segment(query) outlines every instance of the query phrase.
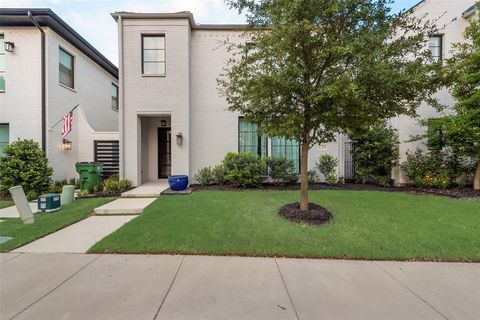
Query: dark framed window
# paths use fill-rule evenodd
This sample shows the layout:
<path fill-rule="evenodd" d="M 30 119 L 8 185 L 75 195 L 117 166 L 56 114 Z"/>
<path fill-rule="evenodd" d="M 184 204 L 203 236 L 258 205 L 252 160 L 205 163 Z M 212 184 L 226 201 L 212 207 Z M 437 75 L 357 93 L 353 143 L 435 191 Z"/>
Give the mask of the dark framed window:
<path fill-rule="evenodd" d="M 59 47 L 59 83 L 73 89 L 74 87 L 74 56 L 67 52 L 63 49 Z"/>
<path fill-rule="evenodd" d="M 4 39 L 4 35 L 2 34 L 0 34 L 0 92 L 4 92 L 5 90 L 5 56 Z"/>
<path fill-rule="evenodd" d="M 441 35 L 433 35 L 429 37 L 429 43 L 428 41 L 429 50 L 431 51 L 432 57 L 436 60 L 442 60 L 443 52 L 443 36 Z"/>
<path fill-rule="evenodd" d="M 254 153 L 262 157 L 266 157 L 267 155 L 268 146 L 267 137 L 264 135 L 258 135 L 258 128 L 257 124 L 249 122 L 242 117 L 239 117 L 239 124 L 238 128 L 239 132 L 238 137 L 238 153 Z"/>
<path fill-rule="evenodd" d="M 442 150 L 445 145 L 443 123 L 441 119 L 435 118 L 429 118 L 427 125 L 427 146 L 429 150 L 435 150 L 437 151 Z"/>
<path fill-rule="evenodd" d="M 166 60 L 165 39 L 165 35 L 142 35 L 142 74 L 144 75 L 165 76 L 166 72 Z"/>
<path fill-rule="evenodd" d="M 118 86 L 113 83 L 112 84 L 112 88 L 111 105 L 112 109 L 118 111 L 119 109 L 119 102 L 118 98 L 119 90 Z"/>
<path fill-rule="evenodd" d="M 0 157 L 4 155 L 3 150 L 9 143 L 9 124 L 7 124 L 3 123 L 5 124 L 0 124 Z"/>
<path fill-rule="evenodd" d="M 271 156 L 278 158 L 285 157 L 289 160 L 293 161 L 295 165 L 295 173 L 300 173 L 300 146 L 299 141 L 286 139 L 285 137 L 271 137 Z"/>

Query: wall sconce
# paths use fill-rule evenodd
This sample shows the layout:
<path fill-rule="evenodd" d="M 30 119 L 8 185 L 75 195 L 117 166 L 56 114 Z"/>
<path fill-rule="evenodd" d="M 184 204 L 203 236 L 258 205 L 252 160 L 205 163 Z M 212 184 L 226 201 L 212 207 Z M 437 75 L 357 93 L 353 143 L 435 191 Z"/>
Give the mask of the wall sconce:
<path fill-rule="evenodd" d="M 15 46 L 13 42 L 4 42 L 4 50 L 11 53 L 15 50 L 14 49 Z"/>
<path fill-rule="evenodd" d="M 66 139 L 63 139 L 62 144 L 62 149 L 66 151 L 67 151 L 71 150 L 72 146 L 72 142 Z"/>
<path fill-rule="evenodd" d="M 161 122 L 161 127 L 166 127 L 167 123 L 167 122 L 163 117 L 161 121 L 160 124 Z"/>
<path fill-rule="evenodd" d="M 176 139 L 177 145 L 182 145 L 183 141 L 183 136 L 181 132 L 179 132 L 178 134 L 177 132 Z"/>

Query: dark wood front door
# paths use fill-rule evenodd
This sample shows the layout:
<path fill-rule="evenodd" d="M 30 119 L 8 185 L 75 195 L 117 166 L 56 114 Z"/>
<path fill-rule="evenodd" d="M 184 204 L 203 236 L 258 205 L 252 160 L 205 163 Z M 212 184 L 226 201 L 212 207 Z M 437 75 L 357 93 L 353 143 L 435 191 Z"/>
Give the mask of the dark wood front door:
<path fill-rule="evenodd" d="M 171 128 L 158 128 L 158 178 L 166 178 L 171 175 Z"/>

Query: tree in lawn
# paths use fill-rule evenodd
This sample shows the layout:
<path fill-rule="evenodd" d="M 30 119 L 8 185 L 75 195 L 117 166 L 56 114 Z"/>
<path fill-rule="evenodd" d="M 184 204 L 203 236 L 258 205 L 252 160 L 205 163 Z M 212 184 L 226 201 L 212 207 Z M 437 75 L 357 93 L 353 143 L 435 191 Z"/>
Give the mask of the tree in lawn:
<path fill-rule="evenodd" d="M 453 108 L 455 113 L 442 119 L 444 131 L 445 144 L 453 149 L 456 154 L 470 157 L 477 162 L 476 171 L 474 181 L 474 189 L 480 189 L 480 20 L 471 18 L 470 23 L 464 34 L 467 41 L 466 42 L 455 45 L 454 55 L 449 61 L 449 69 L 452 81 L 452 94 L 458 101 Z M 480 2 L 476 7 L 480 17 Z"/>
<path fill-rule="evenodd" d="M 245 44 L 231 44 L 230 48 L 235 54 L 229 61 L 224 75 L 218 79 L 220 92 L 226 97 L 230 110 L 241 112 L 247 120 L 257 123 L 261 132 L 271 136 L 282 136 L 299 141 L 301 148 L 301 185 L 300 210 L 308 210 L 308 150 L 316 144 L 334 141 L 336 133 L 358 131 L 365 129 L 381 120 L 403 114 L 413 116 L 418 105 L 424 100 L 434 101 L 430 96 L 437 90 L 441 82 L 438 76 L 441 63 L 435 63 L 426 47 L 427 36 L 435 32 L 433 24 L 405 15 L 392 15 L 388 6 L 390 0 L 230 0 L 227 4 L 241 12 L 246 12 L 250 27 L 245 36 L 251 39 Z"/>

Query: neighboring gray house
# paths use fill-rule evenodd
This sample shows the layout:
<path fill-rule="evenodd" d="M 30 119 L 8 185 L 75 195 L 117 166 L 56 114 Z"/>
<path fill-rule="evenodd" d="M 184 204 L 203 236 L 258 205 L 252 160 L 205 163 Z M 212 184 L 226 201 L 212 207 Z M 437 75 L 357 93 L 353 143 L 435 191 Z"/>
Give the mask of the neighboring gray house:
<path fill-rule="evenodd" d="M 118 25 L 119 40 L 120 122 L 120 176 L 132 180 L 136 186 L 146 181 L 164 178 L 171 174 L 193 174 L 202 167 L 218 164 L 228 151 L 253 151 L 262 156 L 271 155 L 284 155 L 298 163 L 299 147 L 297 143 L 280 138 L 258 137 L 255 124 L 246 123 L 240 114 L 227 111 L 227 102 L 218 94 L 216 81 L 231 54 L 222 43 L 227 39 L 232 42 L 243 42 L 248 40 L 243 35 L 246 25 L 208 25 L 196 24 L 190 12 L 168 13 L 140 13 L 118 12 L 112 14 Z M 425 0 L 414 6 L 409 14 L 420 15 L 426 14 L 429 19 L 436 19 L 441 33 L 431 36 L 429 45 L 434 55 L 441 59 L 450 57 L 451 43 L 461 41 L 468 19 L 474 10 L 475 0 Z M 352 160 L 350 156 L 350 145 L 346 137 L 339 135 L 337 141 L 323 145 L 314 146 L 310 151 L 309 169 L 313 169 L 320 154 L 327 153 L 339 158 L 338 177 L 352 178 Z M 390 121 L 392 126 L 398 129 L 401 142 L 400 151 L 402 162 L 406 157 L 407 150 L 413 151 L 420 144 L 404 142 L 412 135 L 421 133 L 424 128 L 419 127 L 416 119 L 398 117 Z M 420 117 L 429 118 L 438 116 L 433 109 L 423 104 L 419 110 Z M 447 90 L 437 93 L 441 102 L 450 106 L 454 102 Z M 403 184 L 408 181 L 397 167 L 392 174 L 396 184 Z"/>
<path fill-rule="evenodd" d="M 118 68 L 114 65 L 53 12 L 49 9 L 0 9 L 0 156 L 5 145 L 18 139 L 32 139 L 40 143 L 45 152 L 54 171 L 53 178 L 58 179 L 79 176 L 75 171 L 75 162 L 82 161 L 104 160 L 109 170 L 118 171 L 118 154 L 108 152 L 110 158 L 94 155 L 95 145 L 114 151 L 118 148 Z M 79 106 L 73 112 L 73 126 L 64 143 L 61 133 L 63 121 L 53 126 L 78 104 Z M 66 150 L 69 144 L 72 150 Z"/>

